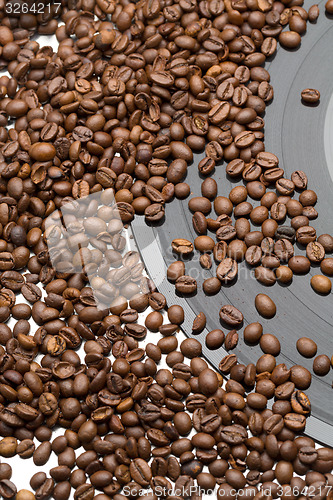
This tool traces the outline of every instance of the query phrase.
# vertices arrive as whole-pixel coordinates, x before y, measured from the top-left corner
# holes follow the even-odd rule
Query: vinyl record
[[[252,271],[245,262],[240,263],[237,282],[223,287],[217,295],[208,298],[202,291],[202,280],[215,275],[216,266],[207,272],[200,267],[198,254],[185,263],[186,273],[198,279],[198,291],[195,296],[187,299],[176,296],[173,285],[166,280],[166,267],[176,259],[171,250],[171,241],[175,238],[186,238],[192,241],[197,236],[192,227],[192,215],[188,208],[188,202],[191,197],[201,195],[200,187],[203,180],[199,178],[197,164],[205,154],[197,154],[188,169],[186,181],[191,187],[191,196],[183,201],[175,200],[166,206],[166,218],[158,227],[148,226],[142,218],[137,217],[132,226],[135,239],[148,272],[170,304],[179,303],[184,307],[186,320],[182,327],[185,334],[192,338],[192,321],[201,310],[207,316],[207,329],[195,337],[202,343],[204,356],[217,368],[221,359],[228,353],[222,348],[210,352],[205,345],[206,333],[215,328],[221,328],[227,333],[227,329],[219,322],[219,311],[222,305],[231,304],[241,310],[244,316],[244,326],[255,321],[261,322],[265,333],[271,333],[277,336],[281,344],[281,351],[276,363],[285,363],[289,367],[295,364],[303,365],[311,371],[313,360],[303,358],[296,349],[296,340],[301,337],[310,337],[318,344],[318,354],[332,355],[333,335],[333,304],[332,293],[327,296],[317,295],[310,286],[310,276],[320,273],[318,266],[311,266],[310,274],[294,277],[291,285],[283,286],[277,283],[271,287],[265,287],[254,279]],[[325,15],[324,3],[320,3],[320,19],[315,24],[309,25],[299,50],[289,51],[279,47],[276,56],[264,66],[270,72],[275,98],[267,108],[265,116],[265,148],[278,156],[287,178],[296,170],[304,170],[309,180],[308,186],[318,194],[317,208],[320,217],[310,222],[319,235],[325,233],[333,234],[333,28],[333,21]],[[306,434],[327,445],[333,445],[333,420],[332,371],[323,378],[312,374],[312,386],[305,392],[309,395],[313,411],[307,421]],[[253,303],[257,293],[266,293],[273,299],[277,307],[277,315],[272,319],[266,320],[259,316]],[[256,361],[263,353],[260,348],[245,345],[241,327],[238,347],[233,351],[238,357],[239,362],[246,364]],[[226,177],[225,163],[218,165],[213,176],[218,185],[218,195],[227,196],[231,188],[240,183]],[[301,91],[307,87],[318,89],[322,96],[317,106],[304,105],[301,100]],[[295,254],[305,255],[305,248],[295,244]],[[260,204],[251,199],[251,203],[255,206]],[[261,229],[252,225],[252,230]],[[312,4],[306,3],[305,9]]]

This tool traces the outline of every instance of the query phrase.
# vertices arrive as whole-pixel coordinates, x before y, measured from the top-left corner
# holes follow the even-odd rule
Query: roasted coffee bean
[[[260,315],[264,317],[269,319],[275,316],[276,312],[276,306],[272,299],[267,295],[265,294],[258,294],[255,298],[255,306]]]
[[[238,334],[236,330],[232,330],[226,335],[225,340],[225,349],[228,351],[233,349],[237,346],[238,342]]]
[[[160,2],[118,3],[82,0],[42,13],[15,13],[6,5],[0,30],[1,67],[9,72],[0,78],[1,111],[0,116],[1,169],[0,239],[0,292],[1,455],[32,457],[36,465],[46,464],[52,449],[58,456],[58,466],[31,478],[33,491],[18,490],[11,481],[11,468],[0,463],[0,494],[5,498],[66,500],[74,487],[74,500],[122,499],[128,485],[128,496],[135,498],[145,489],[172,488],[169,479],[185,494],[179,496],[199,500],[202,494],[190,491],[195,484],[204,490],[219,486],[218,499],[242,492],[252,497],[285,498],[293,485],[314,486],[315,498],[327,496],[333,459],[331,449],[314,447],[314,441],[294,437],[303,430],[312,405],[304,391],[311,383],[311,374],[305,367],[276,364],[281,342],[255,322],[244,328],[244,343],[257,344],[265,353],[256,364],[240,365],[235,354],[226,355],[219,364],[220,371],[231,376],[223,390],[221,377],[206,365],[199,340],[185,339],[177,351],[179,326],[187,321],[181,305],[170,305],[149,279],[142,276],[143,266],[135,252],[125,253],[127,238],[121,230],[140,214],[148,225],[161,225],[168,214],[165,204],[189,197],[192,188],[185,181],[195,152],[206,151],[198,166],[198,174],[207,177],[188,202],[196,239],[175,238],[170,246],[177,255],[191,257],[198,250],[202,267],[214,270],[201,286],[208,296],[237,279],[239,261],[256,267],[255,277],[265,285],[290,282],[294,272],[308,272],[311,263],[320,264],[323,274],[332,275],[333,264],[324,255],[333,251],[333,237],[317,234],[308,222],[317,217],[317,194],[307,187],[306,173],[298,170],[288,180],[275,154],[265,151],[263,114],[274,93],[264,59],[275,54],[278,43],[295,50],[306,30],[306,20],[315,21],[320,13],[316,5],[306,12],[302,6],[259,1],[258,5],[220,2]],[[197,283],[181,259],[170,264],[166,276],[180,294],[191,295],[197,292]],[[207,349],[237,348],[238,331],[213,330],[206,336]],[[246,181],[246,186],[234,184],[228,195],[218,196],[220,184],[210,176],[224,158],[228,177]],[[222,306],[220,317],[228,326],[239,328],[244,316],[233,306]],[[310,285],[319,293],[329,293],[332,284],[327,276],[312,276]],[[270,315],[276,306],[261,293],[255,300],[260,314]],[[201,335],[207,323],[203,311],[190,321],[191,333]],[[56,34],[58,48],[43,47],[31,36]],[[331,365],[327,354],[316,357],[314,371],[323,376]],[[319,103],[320,93],[308,88],[302,92],[302,103]],[[309,340],[300,339],[296,348],[309,357],[317,354]],[[147,335],[147,328],[163,337],[143,349],[139,343]],[[294,239],[306,248],[307,256],[294,256]],[[51,431],[56,425],[66,431],[51,443]],[[30,305],[15,303],[19,291]],[[39,328],[31,333],[28,320],[32,317]],[[139,314],[151,306],[143,326]],[[6,325],[11,314],[17,321],[13,328]],[[276,397],[271,411],[267,409],[267,400]],[[166,353],[166,369],[157,367]],[[84,360],[75,352],[83,344]],[[246,197],[261,201],[259,206],[252,205]],[[42,442],[34,450],[33,437]],[[332,10],[330,1],[325,5],[328,15]],[[251,222],[261,227],[251,232]],[[73,451],[84,445],[82,455]],[[300,190],[299,201],[291,198]],[[216,216],[208,217],[213,205]]]
[[[196,232],[201,235],[206,234],[207,230],[207,222],[206,218],[202,212],[195,212],[192,219],[193,226]]]
[[[294,365],[291,369],[290,378],[291,382],[293,382],[297,388],[301,390],[305,390],[310,386],[311,382],[311,373],[306,368],[299,365]]]
[[[293,257],[289,259],[288,264],[289,268],[296,274],[305,274],[309,272],[310,268],[310,262],[308,258],[304,256],[294,256]]]
[[[307,415],[310,413],[311,409],[311,405],[310,401],[308,397],[304,392],[300,391],[296,391],[292,394],[291,399],[291,405],[294,412],[299,413],[303,415]]]
[[[301,96],[303,102],[313,104],[319,102],[320,98],[320,92],[317,90],[308,88],[303,90],[302,89]]]
[[[330,253],[333,251],[333,239],[331,235],[327,234],[322,234],[317,238],[317,242],[323,246],[325,250],[325,252]]]
[[[296,346],[299,353],[303,356],[307,358],[312,358],[317,352],[317,346],[315,342],[311,339],[306,337],[301,337],[303,338],[298,339],[296,343]]]
[[[226,305],[221,308],[221,309],[219,313],[220,317],[221,320],[225,323],[230,326],[240,326],[243,322],[243,318],[244,320],[242,313],[235,307],[231,305]]]
[[[205,253],[204,254],[200,256],[200,265],[205,269],[210,269],[212,266],[212,260],[209,254]]]
[[[320,267],[321,271],[325,274],[330,275],[328,276],[333,276],[333,258],[326,258],[321,262]]]
[[[294,254],[294,250],[292,245],[291,242],[284,238],[282,238],[277,241],[274,245],[274,252],[276,256],[281,260],[279,261],[288,261]]]
[[[210,350],[214,350],[217,349],[223,345],[225,339],[225,335],[223,331],[218,329],[217,329],[210,331],[207,335],[205,341],[206,345]]]
[[[252,323],[246,326],[244,330],[244,339],[246,343],[251,344],[255,344],[259,343],[259,341],[263,333],[263,328],[261,324],[257,322],[256,323]]]
[[[225,283],[227,283],[233,281],[236,277],[238,273],[238,267],[237,263],[234,259],[230,258],[224,258],[220,263],[217,268],[216,273],[217,278],[221,281]]]
[[[256,245],[251,245],[247,250],[245,254],[245,260],[249,265],[254,266],[258,265],[261,261],[262,255],[262,251],[260,247]]]
[[[197,283],[195,279],[190,276],[188,276],[184,275],[176,279],[175,288],[176,286],[176,291],[182,294],[189,295],[190,295],[196,292],[197,288]]]
[[[189,241],[185,239],[174,239],[172,243],[172,250],[181,255],[185,255],[189,254],[193,252],[193,244]]]
[[[180,261],[176,261],[172,263],[171,263],[167,271],[167,277],[169,281],[174,282],[180,277],[185,275],[185,266],[184,262]]]
[[[147,207],[144,212],[145,217],[148,222],[158,222],[162,220],[164,218],[165,214],[165,210],[162,204],[158,203],[153,203],[153,204]]]
[[[306,175],[303,171],[299,170],[296,171],[291,174],[291,179],[294,183],[297,189],[305,190],[307,187],[308,180]]]
[[[310,282],[313,289],[318,293],[325,295],[329,294],[331,292],[332,286],[331,280],[326,276],[320,275],[315,275],[311,278]]]
[[[255,278],[261,283],[267,286],[269,286],[273,285],[276,281],[276,277],[273,270],[262,266],[260,266],[255,268]]]
[[[295,234],[296,234],[295,230],[291,227],[287,226],[280,226],[276,231],[275,235],[275,239],[278,240],[283,239],[293,243],[295,239]]]
[[[313,362],[313,370],[316,375],[323,376],[327,375],[327,373],[329,373],[331,366],[330,359],[327,355],[323,354],[316,357]]]

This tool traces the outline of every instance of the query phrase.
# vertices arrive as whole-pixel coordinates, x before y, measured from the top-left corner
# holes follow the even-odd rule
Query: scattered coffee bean
[[[276,306],[272,299],[267,295],[265,294],[258,294],[255,298],[255,306],[259,314],[264,317],[269,319],[274,317],[276,313]]]
[[[305,337],[301,337],[303,338],[298,339],[296,345],[298,352],[303,356],[307,358],[311,358],[316,355],[317,351],[317,345],[312,339]]]
[[[315,89],[307,88],[308,89],[304,89],[301,93],[301,97],[303,102],[311,104],[316,103],[320,100],[320,93],[319,91]]]
[[[330,359],[327,355],[321,354],[323,355],[319,355],[314,359],[313,364],[313,370],[316,375],[320,376],[324,376],[328,374],[330,370],[331,366]]]
[[[326,276],[320,275],[314,275],[310,280],[312,288],[318,293],[325,295],[329,294],[331,292],[332,286],[331,280]]]

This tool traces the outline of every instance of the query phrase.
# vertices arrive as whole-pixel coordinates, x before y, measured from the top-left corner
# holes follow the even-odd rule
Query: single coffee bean
[[[212,266],[212,260],[209,254],[205,253],[200,256],[200,265],[205,269],[210,269]]]
[[[257,322],[249,324],[245,327],[244,332],[244,340],[246,343],[251,345],[259,343],[261,337],[263,333],[263,328],[261,324]]]
[[[320,99],[320,92],[316,89],[312,89],[309,88],[302,90],[301,95],[302,101],[306,103],[311,103],[309,104],[317,103]]]
[[[277,240],[284,239],[292,243],[294,242],[295,238],[296,232],[292,227],[286,226],[279,226],[277,230],[276,229],[275,238]]]
[[[202,286],[203,290],[206,295],[213,295],[218,294],[220,290],[222,285],[220,280],[215,277],[211,277],[213,278],[208,278],[204,281]]]
[[[223,331],[218,329],[216,329],[209,332],[206,337],[205,342],[208,349],[213,350],[220,348],[223,344],[225,339],[225,335]]]
[[[195,212],[192,219],[193,226],[196,232],[201,235],[206,234],[207,230],[207,220],[203,213],[201,212]]]
[[[299,353],[303,356],[307,358],[312,358],[317,352],[317,345],[312,339],[305,337],[301,337],[303,338],[298,339],[296,343],[296,346]]]
[[[176,261],[172,263],[168,266],[167,273],[167,277],[169,281],[174,282],[180,277],[185,275],[185,266],[184,262],[180,261]]]
[[[326,258],[321,262],[320,267],[321,271],[329,276],[333,276],[333,258]]]
[[[182,294],[189,295],[196,293],[197,289],[197,282],[193,277],[184,275],[176,279],[175,285],[176,291]]]
[[[317,238],[317,242],[321,244],[324,248],[326,253],[332,253],[333,251],[333,238],[331,235],[327,234],[322,234]]]
[[[275,336],[271,334],[263,334],[261,338],[260,339],[260,346],[263,352],[267,354],[270,354],[277,357],[280,352],[281,348],[280,343],[276,336]]]
[[[225,340],[225,349],[228,351],[233,349],[237,346],[238,342],[238,334],[236,330],[232,330],[226,335]]]
[[[243,314],[235,307],[231,305],[226,305],[221,308],[219,313],[220,317],[221,320],[225,323],[230,326],[240,326],[243,322]]]
[[[274,317],[276,313],[276,306],[272,299],[267,295],[265,294],[258,294],[255,298],[255,306],[260,315],[261,315],[266,318],[270,319]]]
[[[325,295],[329,294],[331,292],[332,286],[331,280],[326,276],[320,275],[315,275],[311,278],[310,282],[313,289],[318,293]]]
[[[303,256],[295,256],[290,259],[289,258],[288,264],[289,268],[296,274],[305,274],[309,272],[310,268],[310,262],[308,258]]]
[[[307,187],[308,180],[306,175],[303,171],[299,170],[292,172],[291,178],[292,182],[294,182],[296,188],[302,190],[306,189]]]
[[[299,34],[297,32],[293,31],[283,31],[279,36],[279,41],[282,46],[289,49],[294,49],[298,48],[301,42],[301,38]]]
[[[192,329],[193,334],[198,334],[202,332],[206,325],[206,317],[204,313],[202,312],[200,312],[195,318],[193,322]]]
[[[181,255],[187,255],[193,252],[193,244],[189,241],[185,239],[176,239],[172,241],[172,250]]]
[[[237,263],[234,259],[230,258],[224,258],[220,263],[217,268],[216,273],[217,278],[221,281],[225,283],[231,282],[231,281],[235,279],[238,273],[238,267]]]
[[[290,378],[291,382],[293,382],[297,388],[301,390],[305,390],[310,386],[312,377],[311,378],[311,373],[305,367],[298,365],[294,365],[291,369]]]
[[[310,401],[308,397],[304,392],[300,391],[296,391],[292,394],[291,399],[291,405],[294,412],[297,413],[304,415],[308,415],[311,411],[311,405]]]
[[[247,250],[245,254],[245,260],[249,265],[254,266],[258,265],[261,261],[262,255],[262,251],[260,247],[256,245],[251,245]]]
[[[223,358],[219,364],[219,369],[222,373],[226,373],[225,374],[230,372],[231,368],[237,364],[237,358],[235,354],[229,354]],[[233,438],[234,437],[230,438],[233,439]],[[236,440],[236,435],[235,438]]]
[[[261,283],[267,286],[269,286],[273,285],[276,281],[276,277],[273,270],[262,266],[258,266],[255,270],[255,278]]]
[[[329,372],[331,367],[330,358],[326,355],[323,354],[316,357],[313,362],[313,370],[316,375],[323,376],[327,375]]]

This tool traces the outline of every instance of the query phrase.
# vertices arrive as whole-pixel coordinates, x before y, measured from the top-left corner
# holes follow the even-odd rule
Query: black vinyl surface
[[[191,338],[193,318],[202,310],[207,318],[207,330],[195,337],[202,342],[204,356],[217,368],[220,361],[227,353],[222,348],[210,352],[205,346],[204,340],[207,332],[215,328],[222,328],[226,334],[229,330],[220,324],[219,311],[222,305],[231,304],[241,310],[244,316],[244,325],[240,330],[239,343],[234,352],[243,364],[255,362],[262,353],[260,347],[249,347],[244,344],[242,331],[249,322],[260,321],[264,328],[264,333],[274,333],[281,341],[281,352],[276,363],[285,363],[289,367],[294,364],[301,364],[312,371],[312,361],[300,356],[296,349],[296,340],[303,336],[312,338],[318,345],[318,354],[333,355],[333,294],[322,296],[315,293],[310,286],[311,275],[320,273],[320,268],[311,266],[310,275],[295,276],[290,286],[282,286],[277,283],[272,287],[265,287],[254,279],[251,269],[244,262],[240,264],[237,282],[229,286],[223,286],[219,294],[212,297],[205,296],[201,286],[204,279],[215,275],[216,265],[209,271],[204,271],[199,264],[199,255],[195,253],[193,259],[185,263],[186,273],[198,279],[198,293],[193,297],[186,299],[177,296],[173,285],[166,280],[166,267],[177,258],[172,255],[170,243],[175,238],[186,238],[192,241],[197,236],[192,227],[192,215],[187,207],[189,199],[183,201],[175,200],[166,207],[166,220],[157,227],[147,226],[143,218],[137,217],[132,225],[133,233],[148,272],[170,304],[179,303],[184,307],[186,320],[183,326],[184,333]],[[305,171],[309,179],[309,187],[317,192],[319,201],[316,206],[320,216],[310,224],[316,228],[318,235],[325,233],[333,234],[333,103],[333,43],[333,20],[325,15],[324,2],[320,2],[320,16],[316,24],[308,24],[308,32],[302,39],[302,45],[298,51],[286,51],[280,47],[274,59],[266,64],[274,90],[274,99],[267,109],[265,117],[265,149],[276,154],[288,178],[294,170],[300,169]],[[326,377],[318,377],[313,374],[311,387],[306,391],[312,402],[312,413],[308,420],[306,433],[326,445],[333,445],[333,393],[332,384],[333,370]],[[266,293],[276,302],[277,314],[272,320],[266,320],[258,315],[253,301],[258,293]],[[218,195],[227,196],[230,190],[238,182],[226,178],[224,163],[217,167],[213,176],[218,184]],[[189,168],[186,180],[192,188],[192,196],[201,196],[200,187],[202,180],[198,175],[197,164],[204,155],[198,154]],[[318,89],[321,94],[320,104],[314,107],[302,104],[300,94],[307,87]],[[295,254],[306,254],[303,247],[295,248]],[[257,207],[258,202],[248,199]]]

